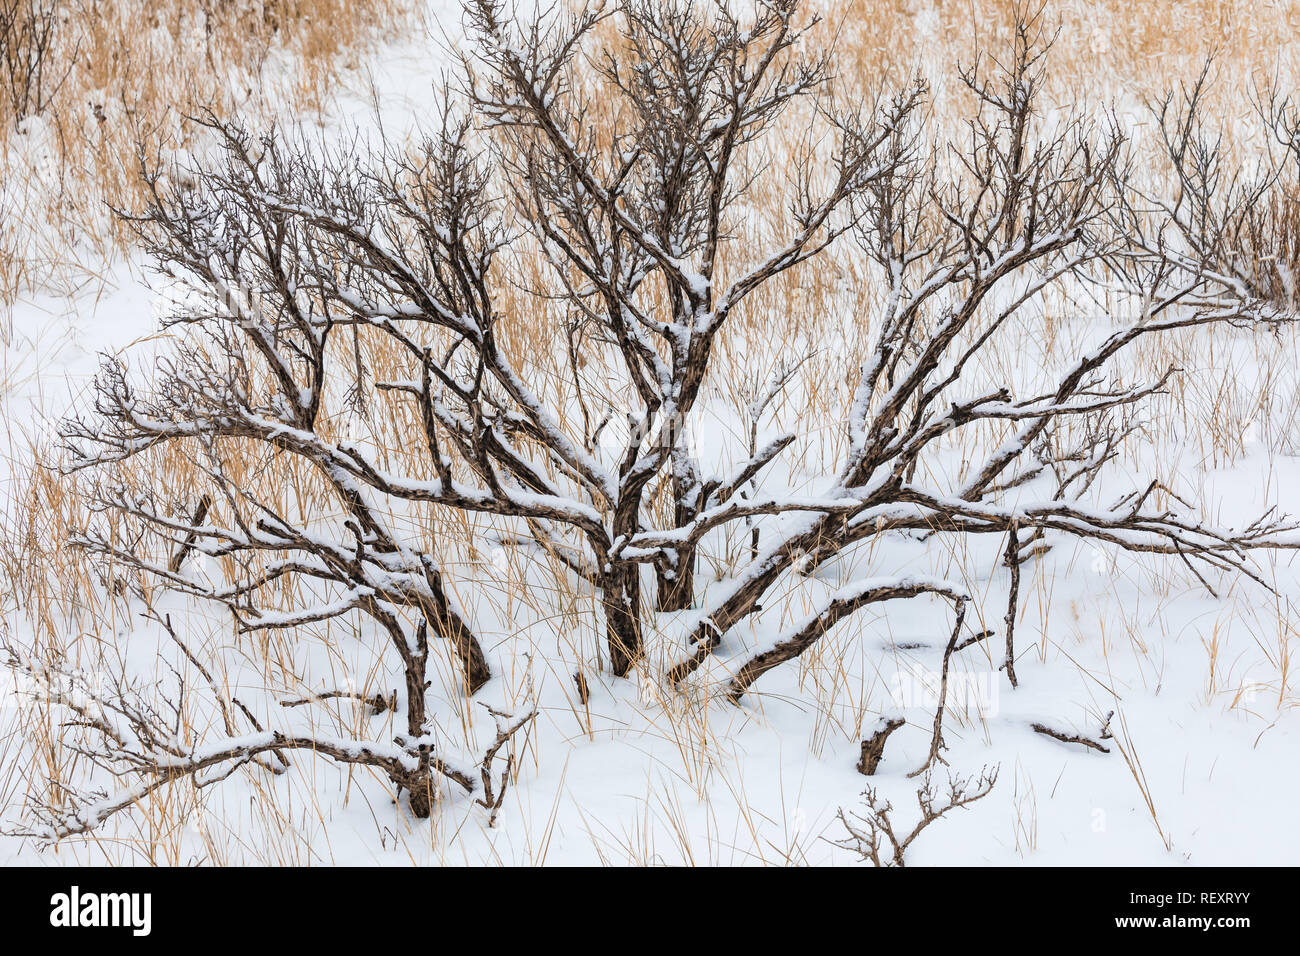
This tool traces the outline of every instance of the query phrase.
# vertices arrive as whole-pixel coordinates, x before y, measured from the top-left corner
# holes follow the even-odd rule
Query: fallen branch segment
[[[1030,724],[1031,728],[1037,733],[1044,735],[1065,743],[1078,744],[1103,753],[1110,753],[1109,749],[1098,741],[1078,734],[1061,731],[1050,727],[1040,722],[1035,721]],[[1109,739],[1109,716],[1103,727],[1101,734],[1102,739]]]
[[[879,728],[873,733],[871,737],[862,741],[860,758],[856,768],[862,775],[873,776],[883,756],[885,745],[890,735],[906,723],[902,717],[881,717]]]

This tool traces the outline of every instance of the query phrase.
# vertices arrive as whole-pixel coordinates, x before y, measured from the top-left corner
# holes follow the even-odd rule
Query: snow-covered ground
[[[596,639],[587,609],[553,621],[498,594],[459,596],[477,624],[497,675],[479,699],[513,708],[530,699],[539,709],[498,822],[489,829],[482,810],[451,791],[431,820],[419,821],[394,807],[386,781],[302,756],[282,779],[238,775],[204,792],[198,807],[174,819],[158,862],[352,863],[850,863],[858,857],[832,843],[844,836],[836,811],[855,808],[868,781],[894,804],[897,827],[911,828],[918,782],[908,777],[928,753],[938,667],[951,624],[943,602],[892,603],[860,615],[821,641],[815,657],[772,671],[740,707],[697,693],[670,695],[649,678],[624,681],[590,670],[591,698],[584,708],[572,687],[573,664]],[[999,673],[996,649],[973,648],[955,658],[944,731],[952,771],[964,776],[999,767],[992,795],[935,823],[908,853],[908,864],[1283,864],[1300,855],[1294,796],[1300,778],[1300,699],[1288,666],[1300,642],[1300,560],[1292,551],[1261,557],[1262,577],[1278,589],[1276,595],[1248,581],[1223,579],[1214,598],[1174,559],[1120,555],[1064,540],[1023,571],[1017,690]],[[10,341],[0,353],[3,487],[14,488],[57,417],[84,401],[101,352],[117,350],[144,364],[165,342],[154,337],[167,288],[128,260],[73,297],[25,298],[12,310]],[[1271,411],[1259,422],[1242,412],[1240,451],[1230,463],[1207,460],[1205,436],[1165,404],[1154,405],[1150,443],[1110,479],[1114,488],[1152,468],[1173,475],[1220,525],[1247,522],[1271,507],[1300,513],[1300,458],[1293,443],[1297,355],[1293,335],[1265,342],[1217,331],[1190,350],[1210,378],[1231,367],[1234,392],[1248,394],[1265,364],[1281,370]],[[432,32],[385,48],[359,72],[346,74],[325,134],[381,122],[390,139],[432,118],[430,91],[461,29],[455,0],[431,4]],[[871,573],[917,572],[961,580],[974,596],[971,613],[996,629],[1006,608],[1001,539],[963,544],[906,538],[800,582],[809,599]],[[374,675],[367,693],[389,686],[375,668],[382,649],[372,635],[343,635],[328,643],[284,642],[285,667],[316,688],[349,674]],[[265,661],[212,609],[170,598],[162,605],[224,668],[232,687],[252,692]],[[18,837],[0,837],[0,863],[141,862],[149,807],[115,824],[125,842],[68,842],[55,854]],[[12,763],[32,759],[17,734],[29,713],[11,680],[0,713],[3,817],[10,826],[22,814],[21,778]],[[109,642],[134,667],[148,673],[167,643],[135,614],[76,638]],[[906,718],[870,782],[855,771],[860,742],[883,712]],[[449,702],[439,716],[453,751],[491,734],[491,721]],[[381,740],[392,716],[364,717],[346,702],[333,709],[341,722]],[[719,402],[716,433],[695,436],[700,448],[720,450],[743,425]],[[1034,723],[1097,739],[1110,714],[1107,754],[1036,733]],[[832,464],[805,462],[782,478],[812,494]],[[3,607],[11,640],[29,632],[31,607]],[[664,639],[684,633],[696,610],[659,619]],[[760,644],[778,624],[768,621],[748,641]],[[525,567],[518,580],[543,580]]]

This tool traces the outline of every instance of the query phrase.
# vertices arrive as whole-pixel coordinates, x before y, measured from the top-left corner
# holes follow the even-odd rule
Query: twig
[[[1048,736],[1065,743],[1079,744],[1103,753],[1110,753],[1109,749],[1097,741],[1081,735],[1066,733],[1049,727],[1039,722],[1032,722],[1031,727],[1035,732]],[[1102,738],[1106,740],[1109,736],[1108,723],[1103,727]]]
[[[992,632],[983,631],[962,642],[958,641],[963,624],[966,610],[966,599],[957,601],[957,614],[952,634],[944,652],[941,675],[940,691],[934,719],[931,743],[926,762],[907,776],[915,777],[928,772],[936,760],[947,765],[940,752],[947,747],[942,735],[942,721],[946,703],[946,696],[951,656],[957,651],[987,639]]]

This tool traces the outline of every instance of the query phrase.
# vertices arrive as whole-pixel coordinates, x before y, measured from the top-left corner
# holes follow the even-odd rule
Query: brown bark
[[[1004,561],[1010,570],[1011,577],[1008,595],[1008,609],[1004,619],[1005,623],[1005,651],[1004,666],[1011,685],[1014,690],[1018,685],[1015,667],[1014,629],[1017,609],[1020,580],[1020,561],[1018,527],[1013,522],[1008,533],[1008,541]]]
[[[466,694],[472,696],[491,678],[491,672],[480,643],[474,633],[454,609],[447,598],[442,583],[441,575],[435,571],[428,571],[425,576],[436,601],[429,616],[438,634],[451,641],[461,665]]]
[[[640,659],[643,653],[640,613],[640,587],[636,565],[618,566],[602,579],[602,589],[608,647],[612,672],[619,677],[626,676],[634,662]]]
[[[412,813],[416,818],[424,819],[429,817],[434,799],[432,776],[427,767],[423,767],[401,780],[400,785],[407,790]]]
[[[694,606],[694,590],[696,555],[696,546],[690,545],[675,552],[676,564],[670,569],[660,568],[657,572],[657,609],[664,612],[684,610]],[[674,506],[674,526],[681,527],[689,524],[696,517],[696,511],[688,502],[678,481],[675,477],[673,482]]]
[[[657,609],[664,612],[684,610],[694,606],[694,588],[696,553],[694,546],[677,552],[677,564],[670,574],[661,569],[657,572]]]
[[[905,720],[901,718],[887,718],[882,720],[881,727],[869,738],[862,741],[861,746],[860,759],[856,768],[860,774],[869,776],[874,775],[883,755],[886,742],[889,737],[895,730],[904,725]]]

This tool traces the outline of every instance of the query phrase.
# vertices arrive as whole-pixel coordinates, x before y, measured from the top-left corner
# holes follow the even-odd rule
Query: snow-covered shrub
[[[1290,525],[1264,520],[1238,531],[1206,526],[1156,481],[1105,504],[1086,498],[1147,400],[1176,373],[1131,383],[1111,371],[1114,357],[1142,338],[1196,326],[1282,322],[1281,305],[1224,257],[1218,232],[1258,193],[1223,187],[1207,165],[1178,173],[1198,205],[1148,194],[1132,181],[1126,136],[1081,114],[1043,118],[1034,107],[1048,52],[1037,21],[1021,21],[1012,51],[961,73],[976,106],[961,136],[929,128],[919,79],[868,103],[839,103],[828,59],[804,48],[811,18],[796,0],[767,0],[745,18],[719,6],[632,0],[520,25],[498,0],[472,0],[465,8],[472,39],[459,95],[448,95],[437,130],[421,144],[335,150],[210,119],[226,159],[179,177],[147,170],[150,203],[132,222],[159,269],[184,287],[168,325],[176,341],[151,384],[114,361],[99,376],[95,412],[66,425],[71,468],[98,476],[94,502],[106,520],[82,541],[148,602],[160,588],[224,605],[245,634],[362,620],[385,641],[398,686],[391,695],[342,690],[374,712],[398,712],[403,726],[393,741],[324,733],[295,717],[309,700],[256,713],[219,685],[180,687],[160,705],[121,680],[96,683],[14,652],[13,662],[96,741],[83,751],[107,772],[140,779],[116,794],[73,794],[41,810],[45,838],[86,831],[156,788],[188,776],[203,786],[253,764],[276,773],[299,750],[377,769],[426,817],[442,777],[495,811],[505,790],[492,761],[531,715],[495,712],[496,736],[477,764],[462,764],[439,750],[432,662],[444,648],[458,668],[453,694],[472,696],[509,668],[483,640],[459,593],[511,584],[508,559],[481,561],[484,550],[534,557],[559,605],[576,590],[595,595],[602,667],[678,686],[721,672],[732,701],[863,607],[930,596],[956,606],[948,655],[995,635],[962,631],[969,590],[960,582],[918,574],[870,575],[840,586],[809,612],[784,602],[785,585],[879,541],[908,535],[995,536],[1013,573],[1001,657],[1013,686],[1018,569],[1065,535],[1181,560],[1200,574],[1251,574],[1251,549],[1296,546]],[[853,243],[873,273],[874,298],[850,288],[836,302],[869,343],[836,429],[848,437],[819,494],[799,494],[772,477],[799,430],[759,443],[755,424],[744,458],[718,471],[696,441],[725,330],[769,287],[839,243]],[[982,361],[1048,292],[1106,286],[1130,305],[1041,386],[990,380]],[[182,694],[208,693],[223,732],[190,733]],[[456,519],[473,525],[474,572],[437,530]],[[742,632],[771,606],[794,622],[757,647]],[[772,155],[791,173],[781,203],[757,193]],[[770,135],[779,116],[803,109],[809,134],[796,145]],[[751,405],[755,418],[807,355],[793,355]],[[753,529],[750,548],[723,553],[718,540],[733,528]],[[1195,127],[1195,102],[1166,112],[1167,129]],[[808,404],[798,428],[823,429],[828,409]],[[942,451],[963,442],[961,468],[931,467]],[[672,615],[688,626],[675,644],[655,623]],[[711,585],[695,575],[705,557],[725,570]],[[189,656],[183,634],[161,616],[163,631]],[[942,750],[940,701],[929,762]],[[782,210],[779,222],[759,222],[757,208]],[[600,72],[599,97],[582,73]]]

